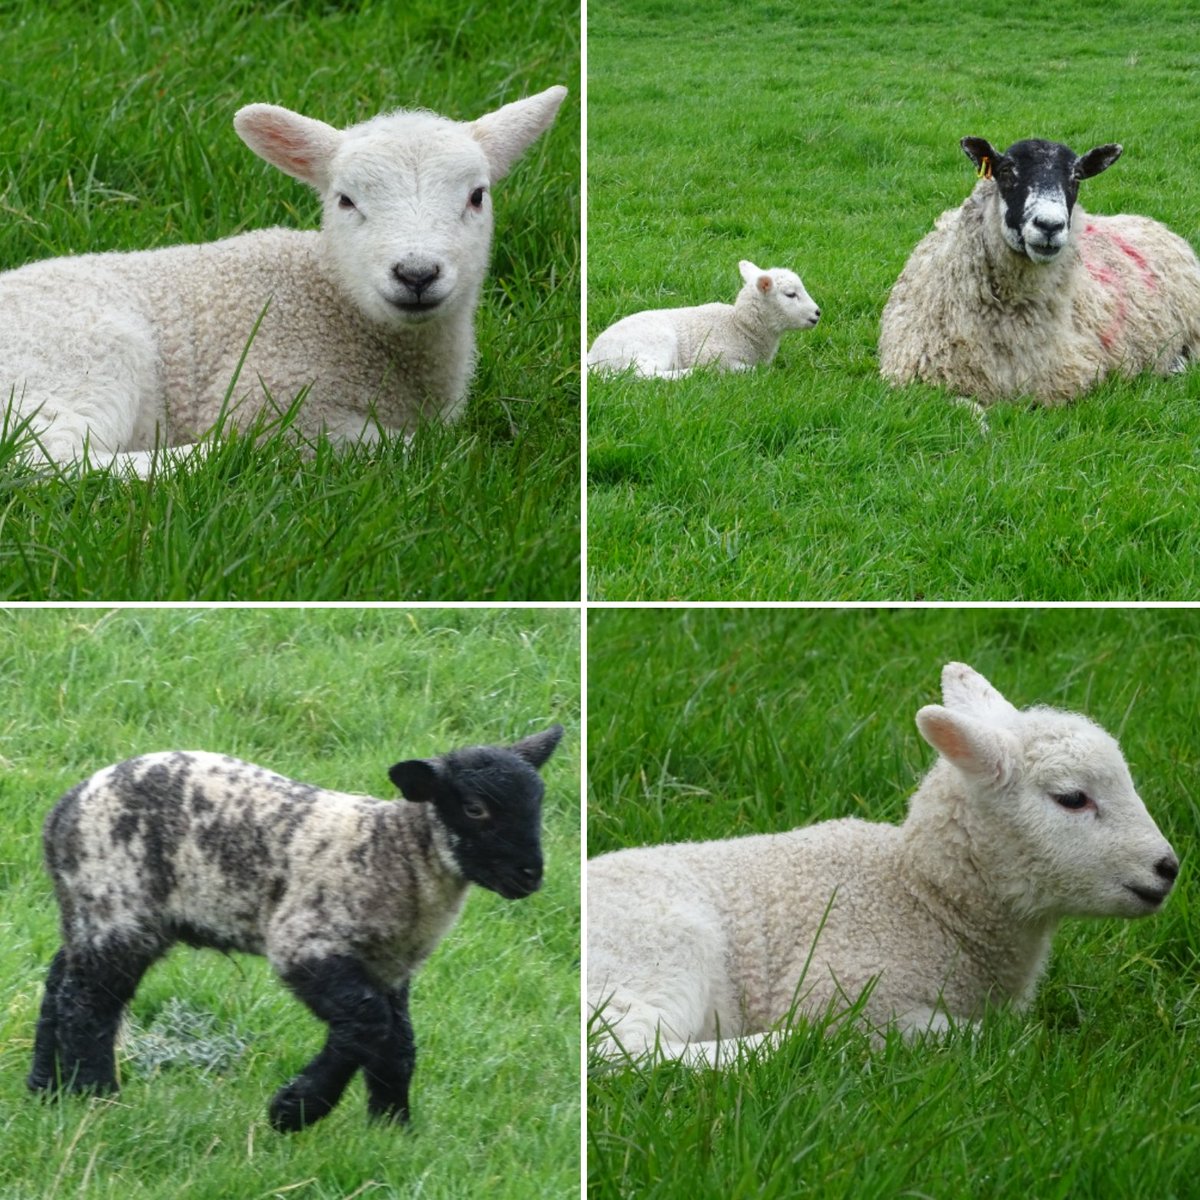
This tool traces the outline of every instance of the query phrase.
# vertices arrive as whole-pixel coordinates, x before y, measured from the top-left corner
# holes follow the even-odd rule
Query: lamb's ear
[[[480,144],[488,161],[491,182],[502,178],[531,143],[549,127],[567,93],[567,89],[559,85],[527,98],[513,102],[479,118],[467,126],[472,137]]]
[[[536,768],[540,768],[549,758],[557,746],[563,735],[563,727],[556,724],[537,734],[531,735],[511,745],[511,751]]]
[[[1080,180],[1092,177],[1102,172],[1115,163],[1123,151],[1123,147],[1119,144],[1106,144],[1094,148],[1076,159],[1073,170],[1075,177]]]
[[[274,105],[252,104],[239,109],[234,118],[235,130],[249,148],[270,164],[323,193],[330,183],[329,166],[342,138],[342,132],[329,125]]]
[[[941,675],[943,699],[946,705],[955,709],[964,709],[1001,717],[1017,715],[1018,710],[995,689],[986,678],[965,663],[951,662],[944,666]]]
[[[761,271],[754,263],[748,260],[741,260],[739,263],[739,272],[745,284],[757,284],[760,276],[764,276],[765,272]]]
[[[389,777],[394,784],[408,800],[418,802],[432,802],[441,790],[442,786],[436,763],[429,760],[407,760],[390,767]]]
[[[960,139],[960,146],[972,161],[980,173],[989,176],[997,161],[1004,156],[996,151],[989,141],[983,138],[967,136]]]
[[[916,719],[919,731],[928,743],[964,774],[992,784],[1005,784],[1018,766],[1018,748],[1015,737],[1005,731],[937,705],[928,705],[919,710]]]

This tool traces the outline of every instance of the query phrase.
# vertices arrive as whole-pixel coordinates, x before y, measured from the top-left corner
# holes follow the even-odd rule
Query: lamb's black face
[[[1000,154],[983,138],[963,137],[961,145],[985,178],[990,176],[996,183],[1003,220],[1001,233],[1011,249],[1037,263],[1047,263],[1056,259],[1069,240],[1071,220],[1081,181],[1106,169],[1121,155],[1120,145],[1102,145],[1079,157],[1064,144],[1037,139],[1020,140]]]
[[[451,835],[452,850],[465,878],[510,900],[527,896],[541,887],[543,863],[540,841],[541,805],[545,787],[537,771],[517,756],[498,748],[478,748],[456,752],[445,759],[447,794],[436,802],[438,813]]]
[[[449,837],[452,855],[464,878],[510,899],[525,897],[541,887],[543,865],[540,839],[541,807],[544,785],[537,769],[551,756],[563,733],[557,725],[507,747],[475,747],[459,750],[434,760],[410,760],[391,767],[390,777],[408,799],[432,804]]]

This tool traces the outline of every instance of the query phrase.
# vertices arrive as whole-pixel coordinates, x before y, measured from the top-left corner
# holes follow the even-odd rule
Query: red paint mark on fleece
[[[1089,240],[1103,238],[1128,259],[1138,271],[1142,285],[1151,293],[1157,289],[1158,281],[1143,254],[1124,238],[1089,221],[1084,228],[1081,248],[1085,266],[1092,278],[1115,293],[1116,309],[1112,321],[1099,334],[1102,345],[1107,349],[1112,349],[1120,335],[1126,321],[1128,310],[1128,292],[1125,277],[1110,266],[1095,261],[1087,252]]]

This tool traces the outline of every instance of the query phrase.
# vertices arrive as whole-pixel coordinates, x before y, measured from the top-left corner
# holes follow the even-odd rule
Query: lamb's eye
[[[1069,793],[1059,794],[1052,794],[1052,798],[1059,806],[1072,811],[1083,810],[1091,805],[1090,797],[1085,792],[1079,791],[1074,791]]]
[[[357,207],[351,198],[344,194],[339,194],[338,199],[338,207],[344,210],[352,210]]]
[[[463,813],[471,820],[483,820],[489,817],[489,811],[486,805],[481,800],[475,799],[469,799],[463,803]]]
[[[486,189],[481,186],[476,188],[470,193],[469,200],[471,207],[479,210],[482,206]]]

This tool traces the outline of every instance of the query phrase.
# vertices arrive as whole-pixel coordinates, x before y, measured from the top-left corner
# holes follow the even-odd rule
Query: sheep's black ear
[[[427,760],[407,760],[390,767],[389,778],[408,800],[418,802],[432,802],[441,789],[441,782],[435,764]]]
[[[1102,172],[1112,165],[1121,155],[1123,148],[1120,144],[1106,144],[1094,148],[1075,160],[1074,171],[1075,177],[1080,180],[1092,177]]]
[[[967,136],[960,139],[960,146],[975,165],[980,172],[988,171],[988,166],[992,167],[1003,156],[993,148],[990,142],[983,138]]]
[[[557,746],[563,735],[563,726],[555,724],[544,731],[525,738],[515,743],[510,747],[511,751],[536,768],[540,768],[549,758]]]

